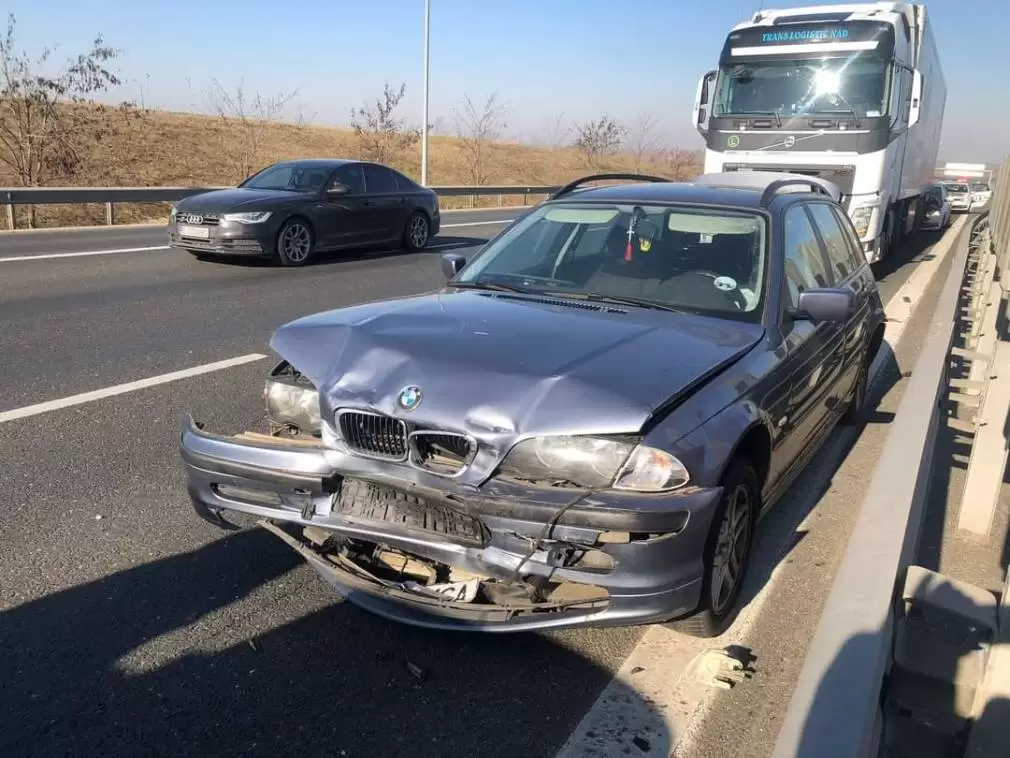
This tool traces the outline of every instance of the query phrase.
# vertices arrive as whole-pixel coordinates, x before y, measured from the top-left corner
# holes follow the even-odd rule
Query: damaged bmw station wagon
[[[301,318],[277,329],[270,344],[281,360],[266,380],[264,429],[233,435],[209,431],[189,414],[182,420],[181,447],[191,498],[198,515],[225,528],[236,528],[228,512],[250,515],[299,553],[342,597],[387,619],[431,628],[500,631],[667,622],[691,635],[710,636],[724,632],[737,610],[759,516],[783,494],[838,422],[857,424],[867,401],[869,366],[883,339],[884,315],[876,283],[834,185],[813,177],[751,172],[704,175],[687,184],[636,175],[597,175],[571,184],[515,221],[468,261],[456,253],[442,256],[446,285],[434,292],[347,307]],[[632,181],[587,187],[601,179]]]

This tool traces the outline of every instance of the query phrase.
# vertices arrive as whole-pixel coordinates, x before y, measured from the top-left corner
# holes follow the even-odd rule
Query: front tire
[[[847,408],[838,423],[843,426],[855,426],[861,422],[865,413],[868,401],[870,360],[869,351],[866,351],[861,361],[854,389]]]
[[[311,228],[307,222],[300,218],[294,218],[286,221],[278,232],[276,243],[276,259],[284,266],[292,267],[305,265],[312,258],[315,247],[315,239]]]
[[[423,251],[428,245],[430,234],[430,223],[427,216],[423,213],[419,211],[414,211],[409,218],[405,227],[403,243],[404,248],[409,252],[416,253]]]
[[[699,606],[692,615],[667,623],[671,629],[694,637],[709,638],[721,635],[729,628],[739,611],[739,596],[747,574],[754,537],[754,531],[760,504],[760,485],[755,471],[747,459],[741,458],[733,462],[723,480],[723,495],[717,508],[704,554],[705,569]]]

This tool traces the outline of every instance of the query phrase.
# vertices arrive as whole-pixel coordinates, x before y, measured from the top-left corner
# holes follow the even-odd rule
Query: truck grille
[[[360,411],[340,411],[338,418],[338,425],[341,437],[350,449],[367,456],[400,461],[407,459],[407,433],[406,424],[401,420],[375,413]]]

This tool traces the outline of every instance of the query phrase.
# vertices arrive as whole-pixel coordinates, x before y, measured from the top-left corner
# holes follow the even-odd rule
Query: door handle
[[[370,200],[364,199],[366,200],[362,200],[362,205],[366,207],[368,207],[372,205],[372,201]]]

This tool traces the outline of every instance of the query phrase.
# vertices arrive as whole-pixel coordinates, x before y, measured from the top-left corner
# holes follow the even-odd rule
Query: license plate
[[[206,227],[193,226],[187,225],[179,225],[178,230],[179,236],[183,237],[207,239],[210,235],[210,229]]]

